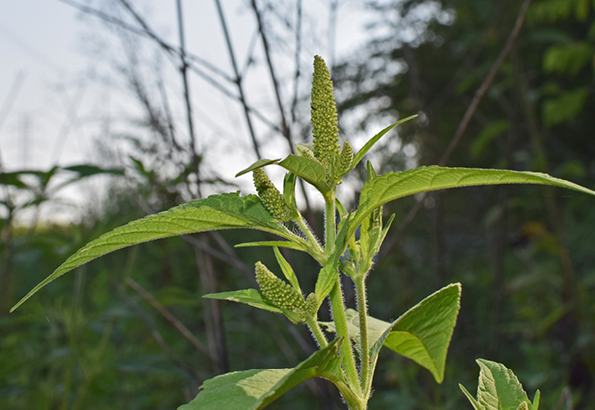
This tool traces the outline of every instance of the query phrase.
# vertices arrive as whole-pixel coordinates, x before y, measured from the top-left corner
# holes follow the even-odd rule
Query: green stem
[[[359,322],[360,336],[361,374],[360,372],[361,385],[366,397],[368,393],[367,387],[368,385],[368,379],[370,376],[370,362],[368,336],[367,313],[367,300],[365,280],[365,275],[363,275],[354,281],[356,290],[357,298]]]
[[[321,348],[325,348],[328,344],[328,342],[321,329],[316,318],[311,318],[306,321],[308,327],[319,346]]]
[[[311,245],[320,253],[323,253],[323,251],[318,240],[312,231],[304,220],[302,215],[298,212],[294,220],[295,222],[306,237]]]
[[[340,380],[333,379],[329,379],[338,389],[343,397],[345,401],[348,406],[349,410],[362,410],[366,408],[366,405],[360,397],[353,392],[347,384]]]
[[[335,285],[329,296],[331,303],[331,310],[335,324],[337,337],[342,337],[340,349],[344,370],[351,388],[361,392],[357,369],[349,335],[345,311],[344,301],[340,279],[340,275],[337,274]],[[334,249],[336,236],[335,192],[325,195],[325,250],[329,258]]]

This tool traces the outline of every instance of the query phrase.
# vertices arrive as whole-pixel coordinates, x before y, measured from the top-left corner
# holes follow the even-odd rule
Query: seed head
[[[284,223],[292,219],[292,213],[283,196],[276,188],[262,168],[259,168],[253,171],[253,177],[254,185],[263,204],[273,217]]]
[[[303,321],[303,316],[307,309],[306,303],[300,293],[290,285],[277,277],[261,262],[255,263],[255,276],[261,292],[264,298],[278,308],[282,310],[298,314]]]
[[[313,134],[314,150],[314,154],[323,164],[328,165],[339,152],[339,136],[337,110],[333,91],[333,87],[329,71],[323,59],[319,56],[315,56],[311,98],[311,117]]]

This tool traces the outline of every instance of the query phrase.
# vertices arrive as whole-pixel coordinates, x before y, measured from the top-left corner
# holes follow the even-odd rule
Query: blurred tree
[[[589,0],[539,0],[524,9],[531,2],[475,0],[423,1],[389,0],[367,2],[378,15],[370,24],[370,41],[337,69],[335,76],[340,85],[340,105],[346,114],[368,113],[358,126],[367,130],[388,116],[422,114],[416,126],[399,130],[400,151],[377,156],[380,168],[405,168],[413,162],[539,170],[593,185],[595,180],[595,145],[593,141],[593,113],[595,109],[595,22],[595,5]],[[545,188],[540,195],[511,195],[508,190],[493,189],[492,193],[436,194],[419,199],[413,210],[404,208],[395,229],[403,247],[394,242],[385,244],[384,255],[397,255],[382,264],[398,270],[399,287],[403,301],[412,293],[423,294],[428,283],[443,282],[453,274],[467,284],[466,315],[459,337],[466,338],[457,345],[466,352],[450,361],[454,373],[462,374],[469,352],[508,359],[550,393],[545,404],[552,407],[570,390],[578,409],[593,401],[595,361],[594,318],[592,305],[593,279],[592,257],[584,255],[582,243],[594,241],[594,233],[586,231],[579,221],[593,221],[595,211],[584,202],[565,198]],[[432,255],[428,266],[427,253]]]

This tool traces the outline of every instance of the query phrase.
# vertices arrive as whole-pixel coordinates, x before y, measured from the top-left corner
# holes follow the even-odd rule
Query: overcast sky
[[[97,161],[93,142],[103,136],[105,120],[116,123],[134,111],[133,104],[121,89],[106,86],[102,81],[109,63],[105,57],[113,50],[113,58],[118,59],[118,44],[98,20],[81,14],[72,7],[57,0],[4,1],[0,22],[0,150],[5,169],[32,168],[46,168],[52,165]],[[215,167],[226,178],[232,178],[236,171],[254,160],[240,107],[200,78],[191,76],[191,85],[200,149],[208,148],[211,168]],[[186,1],[184,5],[187,44],[189,51],[222,68],[231,75],[232,71],[213,0]],[[336,55],[337,61],[355,51],[365,38],[364,26],[369,18],[361,1],[339,1],[336,31]],[[302,58],[306,65],[317,52],[329,60],[329,0],[305,0],[303,29],[306,37]],[[222,0],[239,62],[243,64],[255,31],[255,20],[246,0]],[[135,0],[133,4],[162,36],[174,45],[178,44],[173,0]],[[257,64],[246,77],[247,93],[253,105],[276,119],[274,100],[261,52],[256,51]],[[289,101],[292,75],[291,55],[293,45],[289,36],[281,40],[273,51],[283,87],[284,100]],[[257,122],[257,129],[266,155],[280,156],[278,150],[287,148],[281,143],[267,143],[268,129]],[[287,13],[284,17],[293,22],[294,1],[287,0],[278,2]],[[177,78],[171,78],[172,94],[182,92]],[[101,1],[72,0],[95,6],[106,3]],[[175,67],[166,60],[170,75],[175,76]],[[182,108],[176,109],[177,119],[184,121]],[[305,80],[300,93],[306,95],[309,89]],[[269,16],[270,21],[282,21]]]

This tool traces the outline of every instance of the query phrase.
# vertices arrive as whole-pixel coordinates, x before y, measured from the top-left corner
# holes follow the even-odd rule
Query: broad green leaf
[[[290,155],[277,164],[281,166],[296,175],[300,177],[317,188],[320,192],[325,193],[329,191],[331,187],[326,178],[326,172],[321,164],[317,160],[307,157],[294,155]]]
[[[240,243],[233,246],[237,248],[256,247],[281,247],[295,250],[305,252],[307,252],[307,248],[303,245],[295,242],[289,241],[257,241],[251,242]]]
[[[291,285],[297,290],[301,292],[301,289],[297,278],[295,273],[293,269],[289,263],[284,257],[280,251],[278,247],[274,247],[273,250],[277,261],[284,275]]]
[[[228,291],[203,295],[203,298],[231,301],[238,303],[246,304],[253,307],[276,313],[282,313],[281,310],[270,304],[264,300],[258,290],[254,289],[242,289],[244,290]]]
[[[461,286],[458,282],[447,286],[427,297],[405,313],[395,321],[391,323],[368,316],[368,334],[370,349],[370,355],[373,359],[384,346],[403,356],[408,358],[430,371],[438,383],[442,382],[444,375],[448,347],[453,333],[460,306]],[[356,346],[359,345],[359,321],[356,310],[348,309],[347,316],[350,334],[354,339]],[[327,323],[321,323],[327,330],[334,331],[334,325]]]
[[[265,166],[277,163],[280,159],[259,159],[248,167],[242,170],[235,175],[235,177],[238,177],[259,168],[261,168]]]
[[[438,384],[443,381],[446,362],[447,352],[454,329],[460,307],[461,290],[461,283],[454,283],[443,288],[424,299],[393,322],[377,341],[371,343],[371,356],[375,357],[383,345],[396,352],[409,358],[430,371]]]
[[[312,378],[318,377],[333,379],[338,365],[337,339],[326,347],[316,352],[296,367],[289,369],[259,369],[231,372],[205,381],[195,399],[188,403],[179,407],[178,410],[252,410],[261,409],[268,405],[294,387]]]
[[[228,194],[214,195],[204,199],[193,201],[147,217],[136,220],[115,229],[90,242],[71,256],[52,273],[36,286],[10,310],[13,311],[38,291],[52,281],[70,271],[103,255],[129,246],[167,237],[177,236],[215,230],[249,228],[273,233],[286,238],[296,239],[283,226],[277,223],[263,206],[256,195],[240,196],[237,192]]]
[[[553,177],[543,173],[503,170],[498,169],[454,168],[435,166],[427,166],[403,172],[389,173],[378,177],[366,183],[362,189],[356,221],[360,222],[366,215],[379,206],[394,200],[419,193],[451,188],[473,186],[507,184],[534,184],[547,185],[570,189],[589,194],[595,195],[595,191],[589,189],[565,180]]]
[[[371,148],[386,134],[394,128],[417,117],[419,115],[415,114],[402,119],[394,123],[383,129],[375,135],[369,140],[366,143],[357,153],[354,158],[351,168],[354,169],[364,157]]]
[[[467,390],[462,386],[460,386],[462,391],[469,399],[475,408],[483,410],[527,410],[536,408],[535,406],[539,404],[539,393],[536,394],[536,403],[532,404],[518,379],[511,370],[499,363],[478,358],[477,362],[480,368],[479,378],[477,392],[477,398],[473,399]]]

